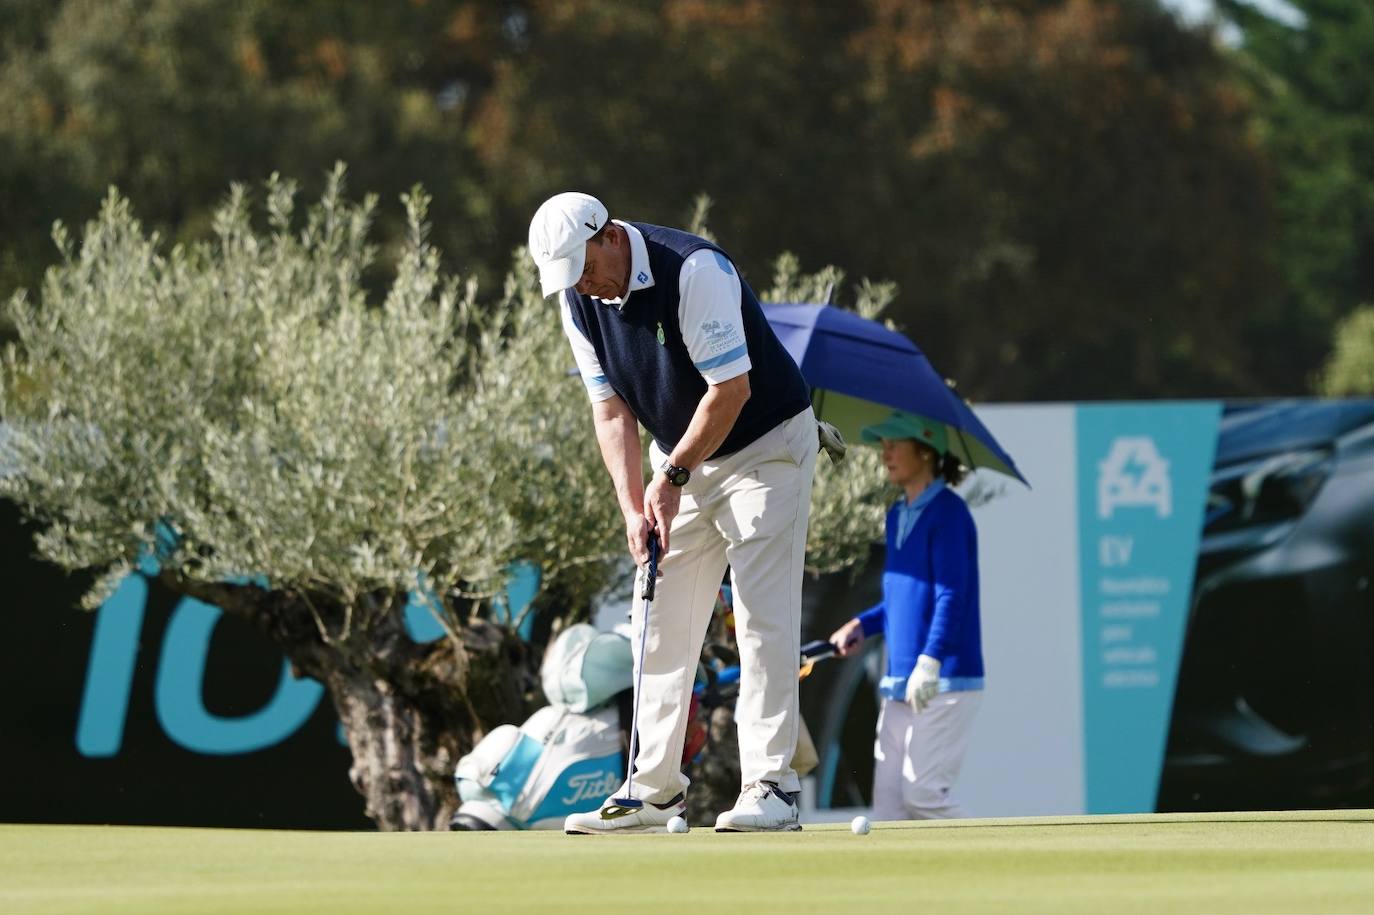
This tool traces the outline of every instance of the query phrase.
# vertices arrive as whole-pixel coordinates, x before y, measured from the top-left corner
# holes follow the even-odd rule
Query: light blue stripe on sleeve
[[[590,384],[595,385],[605,384],[607,381],[607,377],[603,375],[598,375],[590,378]]]
[[[695,368],[699,371],[704,371],[727,364],[747,355],[747,344],[742,344],[737,347],[723,354],[695,364]]]
[[[713,251],[716,261],[721,270],[728,276],[734,276],[734,271],[729,260],[718,251]]]

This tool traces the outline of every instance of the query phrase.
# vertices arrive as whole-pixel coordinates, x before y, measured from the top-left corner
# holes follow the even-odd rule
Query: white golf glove
[[[830,423],[818,420],[817,424],[819,443],[819,450],[826,453],[832,464],[838,464],[844,459],[847,449],[847,445],[838,429]]]
[[[923,654],[918,658],[916,666],[908,679],[905,698],[915,712],[919,713],[925,709],[938,693],[941,662],[937,659]]]

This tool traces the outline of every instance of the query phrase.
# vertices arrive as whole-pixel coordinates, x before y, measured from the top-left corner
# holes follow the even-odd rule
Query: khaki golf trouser
[[[926,709],[917,714],[906,701],[886,699],[882,702],[875,743],[873,810],[875,820],[963,818],[968,815],[951,793],[966,753],[974,719],[982,698],[982,690],[940,692]]]
[[[736,453],[700,465],[684,488],[649,616],[643,669],[634,793],[639,799],[663,803],[689,786],[681,765],[691,692],[707,626],[727,564],[731,569],[736,633],[742,664],[736,711],[743,783],[772,780],[787,792],[801,789],[791,765],[799,729],[798,676],[802,576],[812,481],[818,446],[815,418],[809,407]],[[644,607],[637,585],[632,616],[636,654]],[[651,451],[652,466],[660,465],[664,457],[655,446]]]

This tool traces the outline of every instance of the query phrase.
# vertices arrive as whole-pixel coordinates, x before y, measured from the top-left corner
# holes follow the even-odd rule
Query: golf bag
[[[458,830],[494,830],[560,828],[568,814],[592,810],[620,786],[624,769],[619,710],[615,702],[586,713],[575,712],[565,706],[551,705],[539,710],[518,728],[505,724],[491,731],[456,767],[456,782],[462,803],[450,826]]]
[[[595,809],[603,799],[619,787],[624,764],[622,706],[631,694],[633,663],[629,639],[618,633],[600,633],[591,625],[579,624],[566,629],[550,644],[541,666],[541,683],[551,704],[537,711],[518,728],[507,723],[492,730],[456,766],[455,779],[462,804],[450,822],[453,830],[492,830],[558,828],[568,814]]]
[[[594,810],[623,783],[633,700],[633,665],[629,638],[617,632],[603,633],[584,623],[564,630],[550,646],[541,667],[541,683],[551,704],[533,714],[521,726],[501,725],[490,732],[456,766],[455,779],[462,804],[451,820],[452,830],[560,829],[567,814]],[[699,698],[694,696],[683,762],[693,759],[705,743],[707,733],[698,718]]]
[[[603,632],[583,623],[563,631],[549,647],[541,667],[541,684],[550,703],[518,727],[508,724],[493,729],[458,763],[454,775],[462,804],[452,818],[450,829],[471,831],[561,828],[567,814],[593,811],[622,785],[633,707],[633,664],[630,639],[620,632]],[[729,587],[721,588],[692,697],[682,760],[684,767],[700,759],[710,740],[711,713],[722,706],[732,707],[738,691],[739,667],[733,648],[733,622]],[[819,761],[803,721],[793,768],[803,776]]]

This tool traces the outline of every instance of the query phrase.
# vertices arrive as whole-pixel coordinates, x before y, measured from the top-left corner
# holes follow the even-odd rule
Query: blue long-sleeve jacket
[[[941,661],[940,691],[982,689],[984,676],[981,642],[976,526],[963,499],[948,489],[941,491],[924,507],[912,530],[900,547],[896,545],[900,502],[889,511],[886,523],[887,552],[883,577],[883,601],[858,616],[866,638],[882,631],[887,641],[888,669],[882,683],[882,693],[890,698],[903,698],[907,679],[923,653]]]

